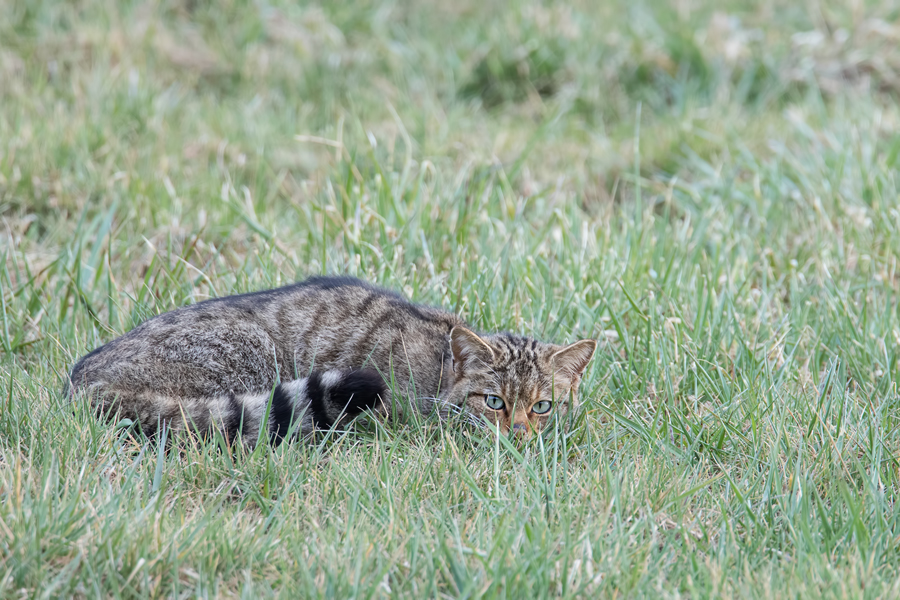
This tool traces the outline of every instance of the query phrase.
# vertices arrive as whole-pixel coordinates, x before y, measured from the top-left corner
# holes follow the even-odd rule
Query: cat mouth
[[[512,435],[519,436],[530,437],[532,432],[532,428],[520,423],[517,423],[512,426],[509,433]]]

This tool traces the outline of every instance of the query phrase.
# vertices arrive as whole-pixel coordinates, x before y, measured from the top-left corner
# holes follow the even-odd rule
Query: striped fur
[[[273,390],[254,393],[229,394],[208,398],[175,398],[148,393],[140,398],[139,408],[130,414],[140,423],[145,434],[154,435],[164,421],[170,430],[189,429],[200,431],[217,430],[230,442],[240,438],[252,445],[263,432],[275,446],[291,433],[309,432],[316,428],[326,430],[351,418],[368,409],[378,409],[387,389],[380,375],[371,368],[353,371],[338,371],[314,372],[305,378],[278,383]],[[117,406],[113,404],[98,409],[108,412]],[[265,419],[264,432],[260,430]]]
[[[292,430],[302,434],[339,425],[370,408],[388,414],[395,396],[405,397],[423,412],[461,410],[477,421],[493,421],[505,430],[528,431],[541,428],[551,413],[565,408],[559,400],[576,391],[580,378],[593,353],[596,343],[588,339],[563,347],[509,334],[476,334],[452,313],[412,303],[396,294],[347,277],[317,277],[291,286],[202,302],[159,315],[83,357],[73,368],[64,393],[88,399],[99,413],[135,419],[150,434],[162,423],[201,430],[217,429],[228,439],[253,443],[264,429],[273,443],[279,443]],[[554,411],[537,415],[532,409],[543,400],[554,403]],[[491,395],[504,398],[501,411],[487,406]]]

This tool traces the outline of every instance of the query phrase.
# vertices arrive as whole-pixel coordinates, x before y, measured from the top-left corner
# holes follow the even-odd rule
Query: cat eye
[[[532,408],[532,412],[536,414],[544,414],[550,411],[552,406],[552,402],[545,400],[543,400],[536,403]]]
[[[485,395],[485,402],[488,407],[494,410],[501,410],[505,408],[505,403],[501,397],[494,395]]]

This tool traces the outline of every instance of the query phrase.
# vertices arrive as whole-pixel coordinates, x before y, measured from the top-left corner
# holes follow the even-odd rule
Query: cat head
[[[567,346],[559,346],[505,333],[480,336],[463,327],[457,326],[450,332],[453,372],[453,384],[445,399],[451,403],[462,408],[479,421],[486,420],[499,426],[502,432],[528,435],[541,431],[553,414],[565,414],[571,394],[574,399],[582,375],[594,353],[597,344],[593,339],[581,340]]]

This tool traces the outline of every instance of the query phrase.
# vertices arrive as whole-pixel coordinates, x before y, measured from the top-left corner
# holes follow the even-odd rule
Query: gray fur
[[[288,407],[300,431],[309,432],[317,423],[335,424],[366,408],[389,410],[391,399],[373,371],[399,396],[411,399],[422,412],[459,407],[478,417],[485,416],[509,430],[515,409],[524,414],[538,398],[559,398],[574,390],[596,344],[587,339],[566,348],[506,334],[480,336],[469,330],[461,319],[446,311],[414,304],[394,293],[345,277],[315,277],[300,283],[272,290],[210,300],[159,315],[83,357],[73,368],[65,393],[86,396],[98,412],[132,418],[151,430],[163,420],[172,426],[191,425],[201,430],[213,427],[254,441],[267,408]],[[503,394],[508,406],[506,418],[483,406],[487,394]],[[265,428],[282,436],[286,426],[272,423]],[[529,421],[529,429],[542,427],[546,416]]]

